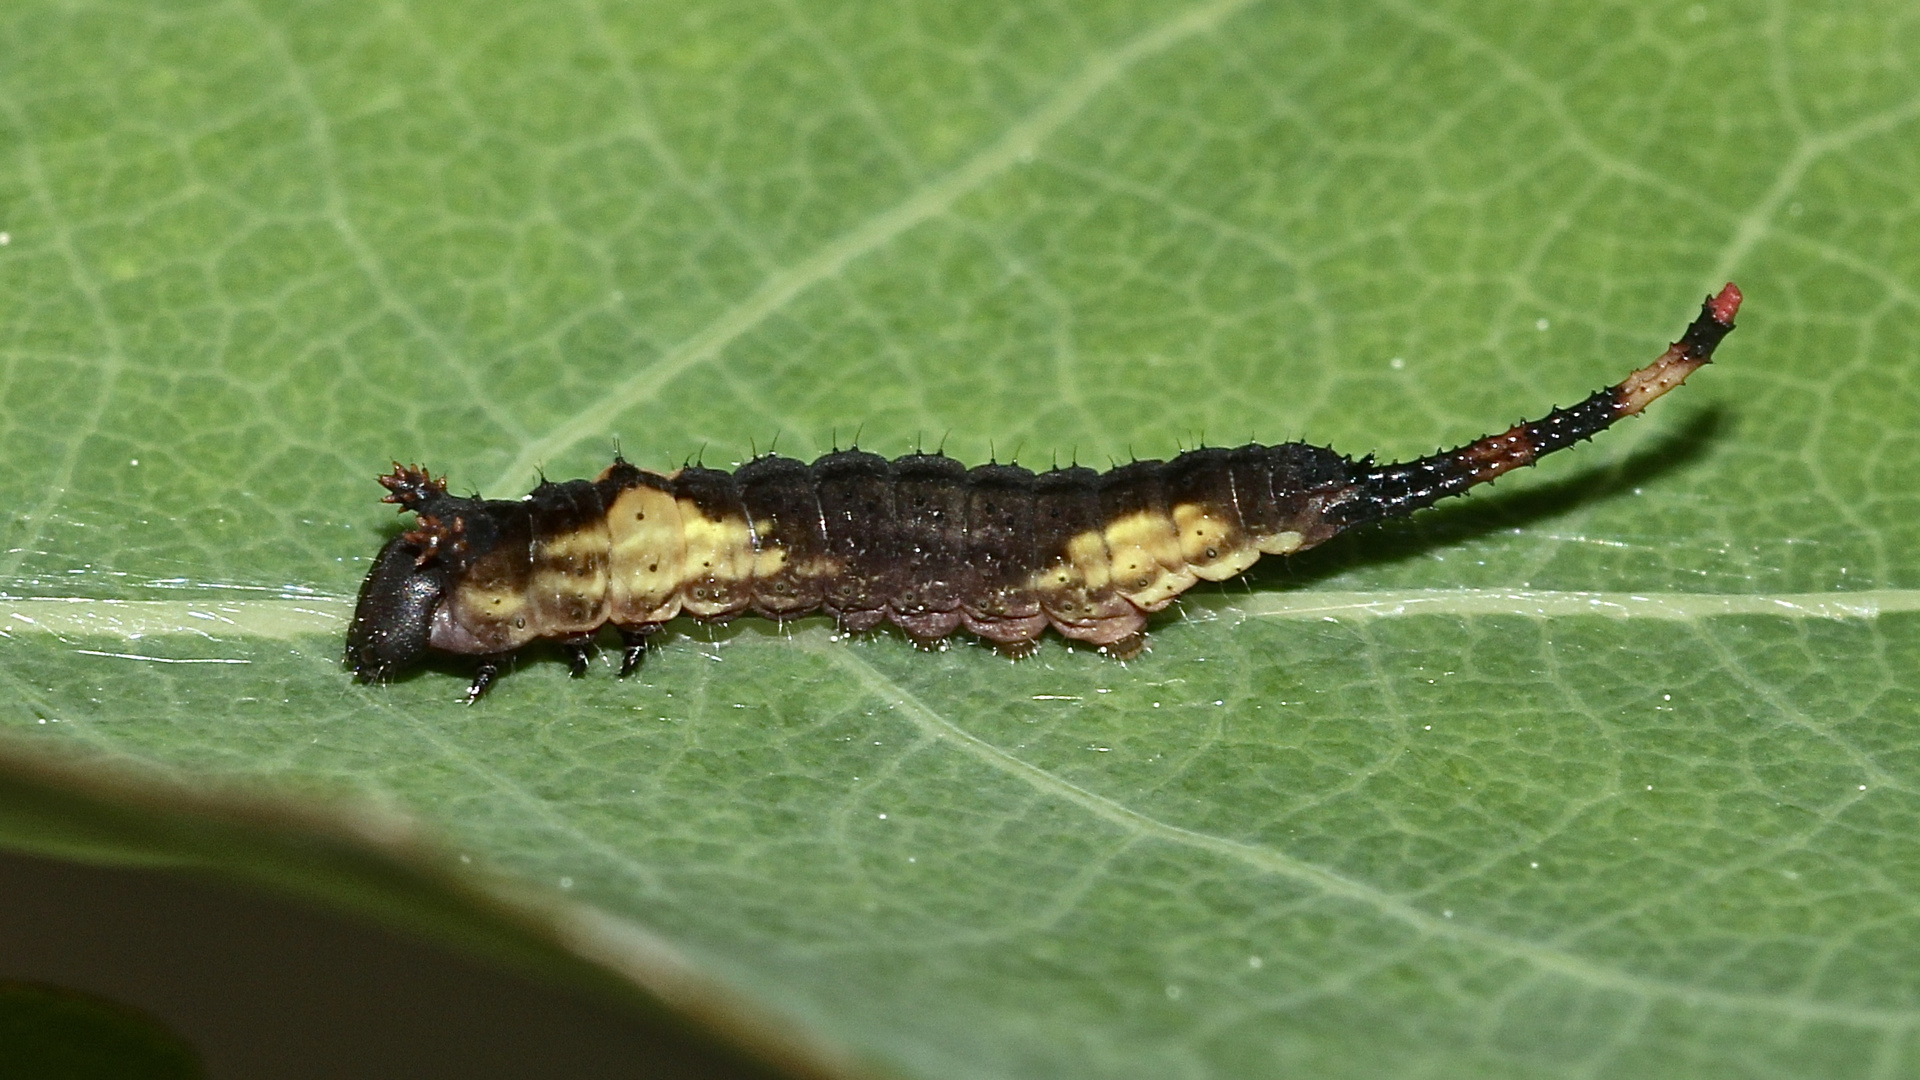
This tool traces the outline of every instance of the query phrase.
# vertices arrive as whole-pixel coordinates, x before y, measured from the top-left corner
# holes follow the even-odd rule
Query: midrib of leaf
[[[1075,774],[1018,756],[959,711],[883,670],[892,654],[873,656],[829,643],[825,620],[815,619],[791,636],[794,650],[821,670],[836,670],[921,733],[916,745],[951,747],[1010,778],[1149,845],[1166,845],[1244,868],[1247,876],[1289,879],[1421,937],[1450,941],[1546,973],[1646,1000],[1789,1021],[1828,1021],[1886,1033],[1914,1031],[1920,1010],[1822,1003],[1793,988],[1771,996],[1694,987],[1686,972],[1645,978],[1573,943],[1581,928],[1535,935],[1502,933],[1498,925],[1444,918],[1422,907],[1429,890],[1397,890],[1334,863],[1290,856],[1289,846],[1241,842],[1232,831],[1183,829],[1180,816],[1074,784]],[[879,254],[992,182],[1142,59],[1211,29],[1249,4],[1222,0],[1167,15],[1167,20],[1066,74],[1011,126],[990,132],[961,163],[837,234],[819,236],[791,262],[760,261],[757,280],[585,410],[532,425],[500,424],[513,460],[489,491],[522,491],[534,468],[613,428],[692,370],[728,368],[737,342],[863,259]],[[1699,287],[1750,272],[1749,255],[1762,239],[1860,274],[1902,304],[1914,298],[1899,273],[1825,241],[1774,228],[1777,217],[1821,158],[1920,115],[1920,98],[1828,131],[1813,131],[1782,93],[1797,141],[1761,167],[1759,188],[1734,203],[1610,149],[1582,127],[1559,86],[1524,63],[1526,55],[1474,35],[1466,20],[1391,0],[1386,9],[1487,65],[1490,84],[1504,82],[1535,99],[1570,149],[1603,173],[1687,207],[1720,234],[1684,258],[1688,273],[1710,266]],[[75,665],[248,663],[260,643],[301,640],[332,653],[353,603],[349,597],[308,595],[302,589],[181,588],[173,600],[124,602],[58,593],[85,590],[84,578],[30,580],[20,573],[21,555],[38,541],[15,547],[12,572],[0,571],[16,592],[55,594],[0,601],[0,636],[35,638],[39,651],[87,654]],[[1184,620],[1233,624],[1260,619],[1354,623],[1429,615],[1445,620],[1520,618],[1591,627],[1595,617],[1708,626],[1715,619],[1872,620],[1885,613],[1920,611],[1920,589],[1882,589],[1840,593],[1632,592],[1630,575],[1595,579],[1604,593],[1495,588],[1208,592],[1183,602]],[[377,292],[417,333],[421,308],[395,292],[349,214],[352,192],[338,187],[327,115],[307,85],[282,32],[246,9],[286,69],[327,175],[327,213]],[[632,871],[632,854],[611,849],[562,805],[485,760],[484,746],[444,738],[396,710],[383,710],[459,770],[563,836]],[[1817,723],[1719,640],[1709,640],[1731,685],[1793,726]],[[608,939],[639,926],[598,908],[568,905],[583,918],[576,949],[605,958]],[[61,508],[66,483],[43,488],[19,527],[39,531]],[[1753,861],[1807,841],[1797,833],[1773,839],[1759,855],[1703,868],[1701,880],[1753,868]],[[634,132],[671,169],[674,153],[643,119]],[[1516,267],[1515,296],[1526,297],[1544,242]],[[1599,922],[1614,925],[1640,909],[1632,902],[1605,912]],[[1893,1073],[1900,1054],[1890,1038],[1881,1053],[1882,1073]],[[110,381],[99,388],[92,428],[114,395]],[[1611,791],[1565,804],[1569,812],[1617,797]],[[468,394],[499,424],[493,395]],[[437,330],[422,337],[444,356],[451,348]],[[1180,634],[1183,618],[1161,619],[1157,633]],[[642,82],[626,72],[633,101],[643,97]],[[82,734],[110,758],[121,748]],[[614,39],[598,19],[588,19],[611,47]],[[1089,182],[1120,184],[1083,169]]]
[[[1263,619],[1350,620],[1420,616],[1644,619],[1683,622],[1735,616],[1768,616],[1792,619],[1871,619],[1883,614],[1920,611],[1920,589],[1877,589],[1842,592],[1758,594],[1658,591],[1566,591],[1519,589],[1410,589],[1402,590],[1267,592],[1235,597],[1213,594],[1187,599],[1180,605],[1184,618],[1247,621]],[[44,596],[0,600],[0,634],[43,634],[128,640],[172,636],[284,640],[313,635],[340,636],[350,616],[353,600],[341,597],[259,600],[127,600]]]
[[[1909,1030],[1920,1018],[1913,1010],[1828,1004],[1802,997],[1728,992],[1638,974],[1565,949],[1436,915],[1399,895],[1260,845],[1175,825],[1082,786],[979,737],[817,627],[791,635],[793,646],[838,669],[917,728],[924,740],[958,750],[1051,798],[1059,799],[1128,834],[1238,863],[1256,874],[1282,876],[1335,900],[1352,903],[1419,934],[1486,951],[1588,986],[1726,1011],[1776,1016],[1787,1020],[1837,1023],[1889,1032]],[[1417,614],[1467,617],[1489,615],[1552,617],[1604,614],[1619,618],[1697,621],[1723,615],[1771,615],[1788,618],[1869,618],[1880,612],[1920,611],[1920,590],[1880,590],[1846,594],[1844,604],[1832,594],[1760,596],[1667,593],[1631,594],[1485,590],[1411,590],[1264,596],[1197,605],[1221,617],[1327,619],[1400,617]],[[190,601],[109,601],[39,598],[5,604],[13,623],[5,632],[139,638],[186,634],[205,636],[211,618],[226,636],[275,639],[337,632],[350,603],[343,599],[248,601],[209,604]],[[441,755],[539,818],[556,833],[643,878],[646,870],[629,855],[593,835],[514,781],[418,725],[409,725]],[[220,662],[101,652],[93,655],[163,662]],[[590,956],[605,951],[588,940],[574,943]]]

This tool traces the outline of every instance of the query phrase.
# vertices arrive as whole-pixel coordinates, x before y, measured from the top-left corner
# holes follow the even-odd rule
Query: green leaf
[[[183,1040],[151,1018],[116,1003],[57,987],[0,981],[0,1075],[55,1080],[193,1080],[206,1075],[196,1054]]]
[[[273,860],[323,828],[300,811],[210,841],[203,800],[289,801],[417,820],[450,861],[361,837],[364,849],[416,865],[445,909],[539,912],[536,948],[592,959],[756,1053],[835,1072],[852,1059],[904,1076],[1905,1075],[1920,1072],[1920,760],[1912,733],[1920,694],[1920,374],[1915,374],[1917,26],[1900,6],[1195,4],[126,4],[17,0],[0,14],[0,478],[5,752],[163,794],[64,780],[132,812],[75,825],[41,787],[5,801],[9,842],[130,858],[191,857],[362,906],[332,862]],[[894,635],[839,641],[825,622],[680,626],[636,678],[569,680],[555,655],[534,652],[474,709],[455,664],[386,687],[351,686],[337,664],[344,614],[369,557],[397,525],[370,478],[392,458],[424,462],[496,497],[603,467],[615,446],[644,467],[862,447],[1094,464],[1255,436],[1407,458],[1569,402],[1652,358],[1730,277],[1749,301],[1718,362],[1638,421],[1465,501],[1193,593],[1131,665],[1054,642],[1020,665],[970,643],[923,655]]]

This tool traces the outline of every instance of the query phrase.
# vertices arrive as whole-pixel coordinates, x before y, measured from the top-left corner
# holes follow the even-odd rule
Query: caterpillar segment
[[[1080,466],[1037,473],[1012,465],[967,466],[935,452],[889,459],[857,449],[832,453],[810,464],[768,454],[732,472],[694,467],[657,474],[618,459],[596,479],[542,484],[521,500],[450,496],[443,479],[399,463],[380,481],[416,525],[385,544],[363,584],[347,638],[347,662],[360,681],[390,680],[434,652],[479,658],[468,701],[485,693],[505,657],[536,639],[558,642],[577,676],[587,669],[591,642],[609,625],[622,635],[622,675],[636,668],[652,635],[676,616],[715,621],[749,613],[784,621],[824,610],[849,632],[891,623],[924,646],[964,630],[1018,656],[1032,649],[1047,628],[1126,659],[1140,652],[1148,619],[1197,582],[1233,578],[1265,555],[1291,555],[1356,526],[1408,514],[1591,437],[1665,393],[1707,362],[1733,324],[1741,293],[1728,283],[1664,355],[1621,382],[1542,418],[1418,460],[1383,465],[1302,443],[1197,449],[1165,461],[1137,461],[1101,474]]]

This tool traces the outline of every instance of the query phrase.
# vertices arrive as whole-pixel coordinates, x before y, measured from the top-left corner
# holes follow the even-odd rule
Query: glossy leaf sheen
[[[1920,1072],[1920,757],[1913,732],[1920,679],[1914,188],[1920,39],[1898,7],[1293,4],[133,4],[17,0],[0,13],[0,530],[0,589],[77,603],[10,608],[0,651],[8,745],[246,790],[339,796],[419,817],[458,855],[663,938],[753,1008],[905,1076],[1826,1076]],[[371,478],[399,457],[496,496],[603,467],[615,442],[644,467],[862,447],[1094,464],[1255,436],[1410,457],[1568,402],[1650,360],[1729,277],[1749,301],[1718,362],[1642,419],[1459,504],[1209,589],[1155,624],[1152,654],[1127,666],[1055,642],[1017,666],[971,644],[923,655],[895,635],[839,642],[823,620],[680,630],[626,683],[533,653],[476,709],[453,667],[385,687],[351,687],[336,662],[345,600],[395,520]]]

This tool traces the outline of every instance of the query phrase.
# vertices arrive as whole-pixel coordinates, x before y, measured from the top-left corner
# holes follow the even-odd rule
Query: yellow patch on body
[[[543,635],[560,635],[589,632],[606,621],[609,613],[610,534],[606,521],[594,521],[570,533],[536,539],[531,552],[532,565],[528,591],[532,601],[532,611]]]
[[[1025,589],[1038,596],[1046,610],[1063,619],[1079,620],[1097,617],[1092,600],[1092,594],[1106,590],[1112,580],[1104,535],[1097,530],[1080,533],[1069,540],[1064,553],[1053,558],[1026,580]]]
[[[1155,611],[1165,607],[1197,580],[1182,555],[1179,538],[1172,521],[1165,516],[1142,511],[1126,515],[1108,524],[1103,530],[1114,586],[1119,593],[1144,610]]]
[[[749,592],[744,586],[754,572],[755,555],[751,530],[745,520],[733,516],[716,520],[708,518],[690,500],[680,500],[678,506],[682,522],[685,556],[683,567],[682,603],[686,613],[697,616],[716,616],[739,610],[749,601]]]
[[[1098,591],[1108,586],[1112,576],[1110,556],[1104,535],[1096,530],[1075,535],[1068,543],[1066,562],[1080,586],[1089,592]],[[1067,583],[1065,576],[1059,578],[1062,584]],[[1056,570],[1056,576],[1063,572]]]
[[[753,554],[751,566],[751,575],[756,580],[768,579],[780,573],[787,566],[787,550],[778,544],[762,544],[760,549]]]
[[[1240,538],[1238,527],[1209,512],[1207,508],[1199,504],[1183,503],[1173,507],[1171,512],[1183,559],[1192,573],[1201,579],[1212,581],[1226,580],[1242,572],[1258,561],[1260,551]]]
[[[522,551],[496,551],[481,559],[458,584],[449,599],[451,617],[488,651],[507,651],[538,637],[542,628],[529,596],[523,587],[526,553]],[[519,566],[512,565],[517,558]]]
[[[831,560],[816,556],[801,564],[791,563],[791,553],[784,540],[785,533],[809,528],[807,521],[789,522],[776,517],[763,517],[752,522],[752,541],[755,547],[751,570],[753,580],[757,583],[764,583],[783,575],[789,579],[805,579],[831,577],[840,574],[841,568]]]
[[[1290,529],[1260,540],[1257,545],[1258,551],[1265,554],[1287,555],[1300,550],[1305,539],[1302,533]]]
[[[669,493],[643,484],[623,491],[610,509],[607,520],[610,544],[609,619],[626,626],[664,622],[680,614],[686,538],[677,502]]]

